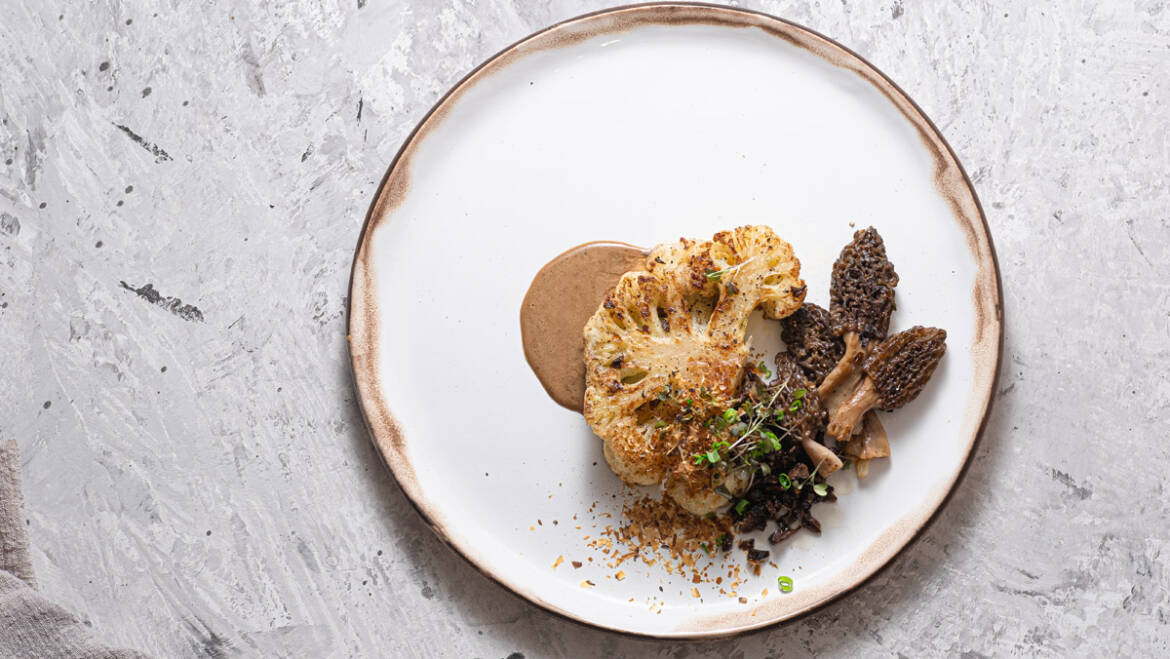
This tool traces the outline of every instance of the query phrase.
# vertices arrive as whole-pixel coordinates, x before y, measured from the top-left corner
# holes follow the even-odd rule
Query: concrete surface
[[[859,592],[802,621],[733,641],[659,644],[593,631],[548,615],[482,578],[433,538],[393,484],[367,439],[352,393],[344,340],[345,293],[352,249],[371,194],[403,137],[440,94],[480,60],[535,28],[600,6],[564,0],[222,2],[8,0],[0,18],[0,433],[18,439],[24,454],[28,517],[42,590],[87,621],[101,640],[169,657],[578,656],[644,657],[1096,655],[1170,655],[1166,416],[1170,409],[1170,191],[1170,9],[1165,2],[752,2],[747,4],[811,26],[861,52],[905,88],[939,125],[975,179],[998,249],[1006,292],[1007,336],[997,405],[967,478],[926,536]]]

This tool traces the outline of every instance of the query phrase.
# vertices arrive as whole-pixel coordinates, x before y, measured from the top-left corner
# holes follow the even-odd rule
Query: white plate
[[[762,14],[704,6],[657,5],[616,9],[557,24],[506,49],[466,77],[426,116],[395,158],[374,202],[354,261],[350,314],[351,353],[360,400],[374,439],[404,491],[441,537],[485,574],[548,610],[607,629],[663,637],[728,635],[808,612],[861,583],[899,552],[931,518],[960,477],[985,418],[997,370],[1001,333],[999,280],[991,241],[971,184],[937,130],[900,89],[852,52],[804,28]],[[600,445],[581,417],[551,402],[523,359],[518,318],[521,301],[538,268],[569,247],[592,240],[615,240],[648,246],[682,236],[708,238],[717,230],[750,223],[769,224],[795,247],[811,300],[825,305],[831,264],[856,227],[877,226],[901,278],[892,330],[923,323],[947,329],[949,353],[923,395],[904,410],[884,417],[895,454],[858,487],[851,473],[833,476],[841,501],[816,508],[826,527],[821,538],[805,533],[777,547],[771,568],[739,590],[747,605],[704,583],[696,600],[689,580],[627,561],[625,581],[614,580],[582,538],[617,520],[628,491],[606,467]],[[796,590],[781,595],[775,585],[778,573],[794,577]]]

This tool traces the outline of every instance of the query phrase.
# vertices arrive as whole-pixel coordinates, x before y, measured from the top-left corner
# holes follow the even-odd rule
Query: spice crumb
[[[624,580],[626,576],[624,572],[625,571],[619,571],[614,575],[617,580],[620,581]]]
[[[597,585],[593,582],[589,580],[585,580],[580,583],[580,587],[585,588],[591,588]]]
[[[562,556],[558,556],[558,557],[553,564],[551,568],[555,570],[558,566],[564,562],[563,554]]]
[[[574,569],[578,569],[582,567],[582,562],[578,561],[571,561],[571,565],[572,565]]]
[[[700,597],[700,593],[697,588],[693,588],[691,589],[691,593],[695,599]]]

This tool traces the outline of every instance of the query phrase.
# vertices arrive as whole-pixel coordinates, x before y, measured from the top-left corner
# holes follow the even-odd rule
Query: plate
[[[763,14],[715,6],[662,4],[613,9],[560,23],[508,47],[465,77],[423,118],[392,163],[371,206],[354,260],[349,311],[350,349],[356,387],[374,441],[406,495],[442,539],[491,579],[550,611],[601,628],[657,637],[721,637],[785,620],[819,607],[864,582],[908,544],[940,508],[964,470],[989,408],[1001,349],[1001,292],[992,242],[973,188],[939,131],[901,89],[858,55],[806,28]],[[827,305],[831,263],[857,227],[877,226],[901,277],[892,330],[924,323],[949,332],[949,352],[924,394],[897,414],[883,416],[895,453],[859,484],[850,472],[832,476],[841,501],[816,508],[825,530],[819,538],[805,532],[775,548],[772,567],[738,587],[735,595],[629,560],[622,581],[591,542],[619,520],[622,504],[640,493],[622,485],[605,465],[599,442],[581,417],[551,402],[524,359],[518,318],[521,302],[534,274],[555,255],[587,241],[611,240],[649,246],[683,236],[708,239],[717,230],[746,224],[768,224],[793,245],[809,286],[808,300]],[[775,586],[780,573],[794,578],[794,591],[781,594]]]

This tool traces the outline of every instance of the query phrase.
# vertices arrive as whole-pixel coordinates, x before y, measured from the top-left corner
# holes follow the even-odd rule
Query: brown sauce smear
[[[578,412],[583,412],[585,381],[583,328],[588,319],[595,313],[606,295],[616,284],[623,274],[639,266],[648,251],[623,243],[601,241],[587,243],[573,248],[554,258],[537,273],[524,298],[520,315],[521,331],[524,353],[531,368],[551,398],[560,405]]]

